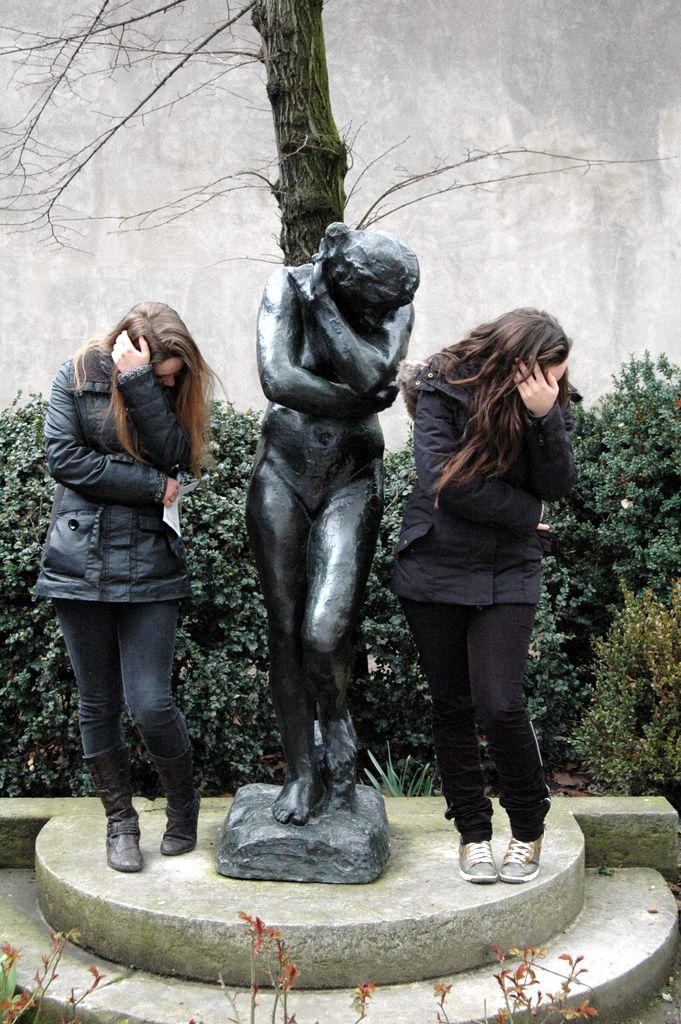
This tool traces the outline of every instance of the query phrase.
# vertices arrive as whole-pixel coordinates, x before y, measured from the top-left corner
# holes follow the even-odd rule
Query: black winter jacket
[[[395,551],[393,589],[400,596],[419,601],[483,606],[498,603],[537,603],[540,589],[542,542],[536,528],[541,518],[542,503],[566,495],[577,477],[570,441],[572,418],[569,406],[563,411],[557,402],[547,416],[533,421],[529,416],[521,454],[500,478],[477,478],[465,485],[449,484],[440,494],[437,508],[431,495],[444,466],[460,446],[468,420],[470,396],[464,387],[448,383],[433,366],[423,366],[413,379],[411,398],[417,397],[413,438],[418,481],[407,503],[401,532]]]
[[[190,595],[182,540],[164,524],[162,500],[167,477],[188,463],[189,445],[173,411],[172,398],[155,379],[152,369],[119,381],[128,414],[149,464],[134,458],[121,448],[109,410],[113,364],[110,356],[95,350],[87,354],[85,383],[78,389],[71,360],[62,366],[54,381],[45,424],[45,435],[49,471],[59,484],[36,589],[38,595],[59,598],[118,602],[141,602],[179,599]]]

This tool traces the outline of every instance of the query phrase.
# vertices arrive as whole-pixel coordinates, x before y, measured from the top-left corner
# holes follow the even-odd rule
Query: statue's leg
[[[254,474],[247,499],[247,525],[267,610],[270,669],[269,676],[271,694],[281,732],[286,768],[284,785],[273,807],[273,816],[281,823],[304,824],[323,799],[325,790],[314,750],[315,697],[306,682],[302,666],[301,634],[307,589],[306,574],[306,553],[311,520],[288,484],[267,463],[261,463]]]
[[[330,499],[313,524],[308,547],[308,597],[302,632],[303,642],[303,666],[315,689],[324,744],[324,758],[328,776],[329,807],[350,806],[355,788],[356,735],[346,704],[346,696],[354,661],[351,640],[353,628],[358,615],[375,548],[382,508],[382,463],[377,459]]]

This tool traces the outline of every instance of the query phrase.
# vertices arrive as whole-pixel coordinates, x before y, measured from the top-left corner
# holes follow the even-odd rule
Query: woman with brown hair
[[[426,364],[404,366],[402,385],[414,422],[414,441],[417,483],[407,505],[396,553],[393,586],[402,603],[431,692],[433,738],[449,819],[454,819],[460,835],[459,861],[461,877],[475,883],[526,882],[537,876],[545,818],[550,802],[537,740],[523,701],[523,678],[540,584],[541,559],[548,528],[543,522],[543,502],[565,495],[575,481],[567,366],[571,343],[554,317],[533,309],[517,309],[474,329],[465,339],[435,354]],[[499,778],[500,802],[509,815],[513,836],[499,870],[492,853],[492,805],[486,795],[479,753],[478,724],[485,735]]]
[[[213,375],[180,316],[166,304],[149,302],[137,305],[104,337],[87,343],[59,371],[54,382],[45,424],[48,468],[58,484],[36,592],[53,600],[75,674],[79,693],[79,721],[85,759],[107,815],[107,862],[115,870],[130,872],[142,869],[138,816],[133,806],[128,756],[121,730],[121,711],[128,706],[167,795],[167,826],[160,848],[164,855],[177,855],[195,848],[200,796],[193,785],[191,744],[184,719],[172,700],[171,675],[179,601],[190,595],[182,540],[164,521],[163,514],[179,498],[179,471],[200,472],[209,444],[209,412]]]

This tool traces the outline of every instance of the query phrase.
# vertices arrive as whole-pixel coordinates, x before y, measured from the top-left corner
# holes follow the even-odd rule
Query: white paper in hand
[[[194,479],[186,484],[181,484],[180,488],[180,492],[176,500],[168,507],[164,507],[163,521],[181,538],[180,512],[181,499],[184,495],[192,493],[201,483],[205,483],[209,476],[205,474],[199,479]]]
[[[163,520],[178,536],[181,536],[180,517],[180,496],[168,507],[164,507]]]

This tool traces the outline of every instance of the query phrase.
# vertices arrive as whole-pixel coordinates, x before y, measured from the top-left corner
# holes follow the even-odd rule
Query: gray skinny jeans
[[[190,742],[184,719],[174,703],[171,690],[172,667],[178,611],[178,601],[123,603],[54,599],[54,605],[75,675],[79,694],[79,722],[84,755],[90,758],[122,746],[121,714],[126,704],[150,754],[173,758],[184,752]]]

